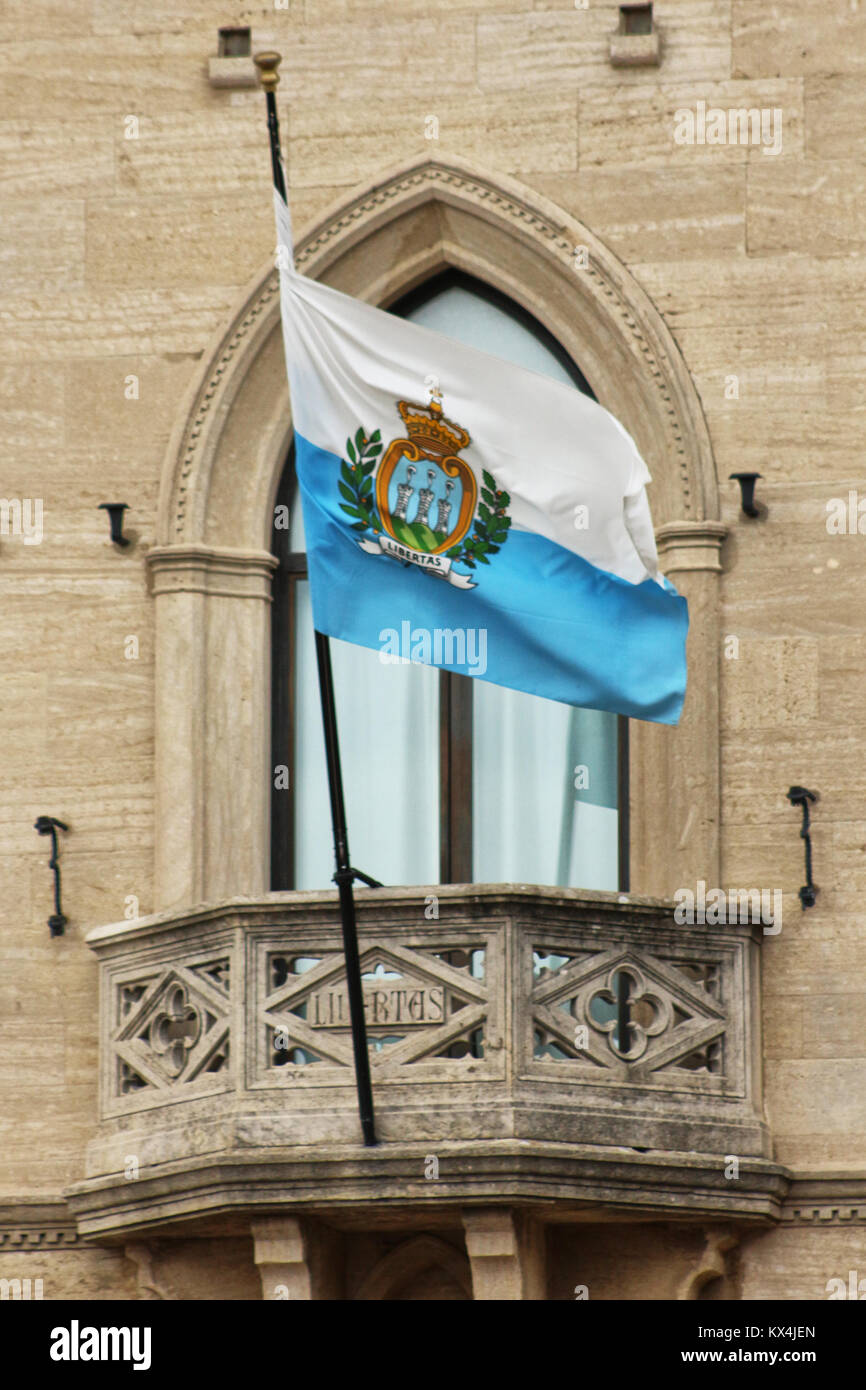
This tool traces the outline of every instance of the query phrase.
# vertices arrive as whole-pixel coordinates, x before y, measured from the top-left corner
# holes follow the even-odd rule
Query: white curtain
[[[617,716],[577,709],[475,680],[473,696],[473,877],[476,882],[522,882],[610,890],[618,886]],[[380,664],[378,653],[333,640],[331,646],[352,862],[387,884],[436,883],[439,877],[438,673],[434,668]],[[298,583],[295,778],[297,888],[325,887],[333,871],[330,817],[309,592],[306,583]],[[414,321],[571,385],[573,380],[555,356],[520,320],[465,288],[451,286],[408,315]],[[292,519],[292,551],[304,550],[299,504]]]
[[[555,885],[570,885],[596,890],[616,889],[618,882],[618,813],[616,807],[617,728],[615,715],[579,709],[476,681],[473,694],[473,877],[476,882],[511,881]]]
[[[431,667],[380,664],[379,653],[331,638],[331,650],[351,863],[386,884],[431,884],[439,881],[438,740],[438,672]],[[334,869],[332,832],[309,584],[298,582],[295,617],[297,640],[295,748],[295,887],[311,889],[329,886]]]

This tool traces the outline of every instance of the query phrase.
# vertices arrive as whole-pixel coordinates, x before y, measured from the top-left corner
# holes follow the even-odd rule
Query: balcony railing
[[[222,1206],[256,1209],[278,1202],[462,1200],[514,1196],[658,1208],[678,1203],[701,1210],[771,1216],[781,1178],[771,1163],[761,1103],[759,980],[760,929],[746,925],[682,927],[665,903],[615,895],[504,885],[360,891],[357,896],[359,937],[379,1148],[365,1151],[360,1145],[344,965],[335,893],[285,893],[261,901],[241,900],[96,929],[89,937],[101,970],[100,1127],[89,1152],[87,1178],[71,1195],[83,1228],[95,1233],[195,1218]],[[428,1157],[437,1157],[438,1181],[424,1177]],[[733,1156],[739,1165],[736,1183],[724,1177]]]

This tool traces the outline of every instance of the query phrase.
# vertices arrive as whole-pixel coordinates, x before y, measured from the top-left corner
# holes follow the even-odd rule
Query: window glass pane
[[[438,671],[418,665],[384,665],[376,652],[334,639],[330,640],[350,849],[353,865],[387,884],[437,883],[439,879],[438,758]],[[309,585],[302,581],[296,584],[295,630],[297,635],[295,746],[295,886],[300,889],[329,887],[334,870],[333,844]]]
[[[614,891],[618,887],[617,717],[609,713],[577,709],[476,680],[473,692],[473,877],[476,882],[516,881]],[[546,344],[518,318],[465,287],[450,286],[407,314],[411,320],[573,386],[574,378]]]
[[[300,494],[297,486],[295,485],[289,519],[289,552],[293,554],[305,554],[306,550],[303,516]]]
[[[527,329],[522,322],[494,304],[465,288],[453,286],[439,292],[407,315],[410,320],[452,337],[464,343],[546,375],[567,385],[574,385],[574,378],[544,343]]]

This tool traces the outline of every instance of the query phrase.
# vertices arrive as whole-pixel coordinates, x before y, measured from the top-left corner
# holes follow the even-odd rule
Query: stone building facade
[[[2,279],[0,283],[2,826],[0,845],[0,1278],[42,1280],[45,1298],[821,1298],[866,1267],[865,777],[859,692],[866,664],[861,624],[862,329],[855,306],[866,283],[862,90],[866,11],[853,0],[768,6],[756,0],[655,0],[651,15],[594,0],[302,0],[221,11],[192,0],[13,5],[0,45]],[[476,276],[531,312],[580,366],[596,395],[632,432],[653,474],[651,500],[663,567],[690,601],[689,696],[680,727],[631,726],[629,893],[603,894],[506,884],[441,886],[439,918],[424,920],[430,886],[358,893],[361,943],[370,973],[399,965],[428,1019],[373,1069],[381,1146],[360,1147],[346,1044],[335,1041],[318,1078],[271,1066],[272,1031],[290,1018],[298,1045],[315,1039],[311,1010],[333,1008],[343,989],[335,895],[269,891],[271,521],[292,427],[280,340],[267,136],[249,48],[283,53],[279,106],[301,270],[384,307],[448,266]],[[574,1019],[618,968],[656,1002],[660,1025],[635,1054],[538,1059],[532,1038],[566,1008]],[[783,926],[673,921],[674,893],[698,886],[780,891]],[[482,1061],[430,1051],[446,1002],[487,1033]],[[819,792],[811,824],[818,902],[804,911],[800,812],[785,796],[793,783]],[[53,881],[38,816],[58,818],[64,934],[49,934]],[[102,502],[125,501],[128,547],[112,546]],[[734,472],[757,472],[758,517],[744,517]],[[292,970],[299,951],[319,962],[309,982]],[[534,979],[533,951],[565,962]],[[483,950],[483,982],[460,962]]]

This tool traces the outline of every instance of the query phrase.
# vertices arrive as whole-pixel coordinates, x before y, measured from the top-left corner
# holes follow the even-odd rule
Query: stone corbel
[[[321,1300],[339,1298],[340,1294],[336,1286],[338,1261],[332,1248],[333,1236],[316,1222],[291,1216],[275,1216],[255,1219],[251,1224],[254,1246],[254,1257],[260,1273],[264,1300]]]
[[[463,1215],[467,1252],[472,1272],[473,1296],[475,1300],[542,1300],[545,1296],[544,1230],[530,1218],[509,1209],[482,1208],[464,1210]]]
[[[173,1301],[177,1299],[177,1295],[171,1287],[157,1276],[154,1269],[155,1252],[146,1242],[130,1242],[124,1248],[124,1256],[136,1266],[139,1297],[145,1301]]]
[[[708,1227],[705,1231],[705,1246],[695,1266],[682,1281],[676,1295],[678,1301],[690,1301],[697,1300],[703,1287],[716,1278],[724,1278],[728,1272],[726,1254],[739,1243],[739,1234],[729,1228],[717,1227]]]
[[[264,1301],[279,1299],[310,1300],[314,1297],[310,1266],[308,1260],[308,1238],[304,1225],[298,1218],[286,1217],[260,1219],[251,1224],[254,1243],[254,1257],[260,1273]]]

